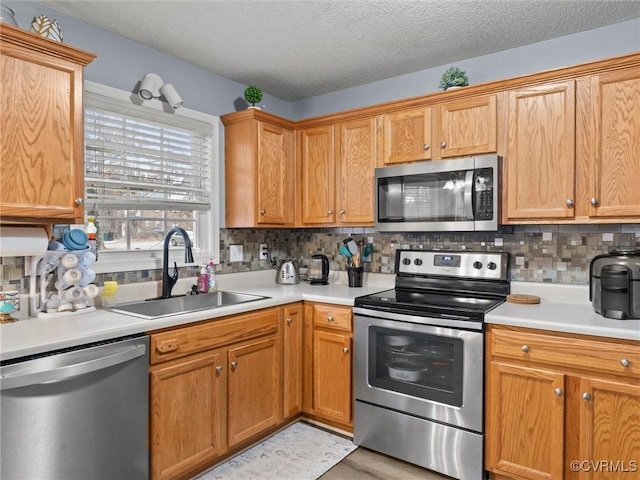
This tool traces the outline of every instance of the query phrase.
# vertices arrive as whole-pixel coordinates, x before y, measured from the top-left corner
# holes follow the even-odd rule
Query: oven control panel
[[[468,252],[460,251],[456,252],[442,251],[407,250],[396,250],[396,273],[415,275],[438,275],[454,277],[501,280],[508,280],[508,253],[479,252]]]

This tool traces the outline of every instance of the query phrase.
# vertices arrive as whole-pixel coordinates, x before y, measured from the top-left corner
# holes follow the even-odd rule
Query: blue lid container
[[[65,247],[70,250],[85,250],[88,246],[88,239],[87,234],[83,231],[79,229],[72,229],[65,232],[62,237],[62,242]]]

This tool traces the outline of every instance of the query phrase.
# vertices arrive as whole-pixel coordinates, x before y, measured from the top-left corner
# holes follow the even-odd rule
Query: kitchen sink
[[[271,298],[264,296],[223,291],[196,295],[178,296],[165,299],[154,299],[141,302],[119,305],[110,309],[113,311],[126,314],[146,319],[155,319],[174,315],[235,305],[243,303],[261,300]]]

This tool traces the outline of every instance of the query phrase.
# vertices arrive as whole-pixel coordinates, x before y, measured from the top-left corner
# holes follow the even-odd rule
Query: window
[[[98,241],[101,271],[116,271],[160,268],[165,234],[174,226],[182,227],[192,240],[194,255],[197,261],[213,256],[217,263],[219,259],[218,176],[218,118],[183,108],[171,113],[164,111],[167,106],[157,99],[137,105],[138,99],[130,93],[85,81],[84,103],[85,157],[85,215],[96,217],[99,230]],[[170,238],[171,260],[181,262],[184,242],[180,235]]]

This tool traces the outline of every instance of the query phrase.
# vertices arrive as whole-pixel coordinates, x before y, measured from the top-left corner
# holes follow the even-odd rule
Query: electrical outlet
[[[259,260],[267,260],[266,252],[268,248],[268,246],[265,242],[265,244],[260,244],[259,247]]]
[[[230,245],[229,248],[230,261],[233,262],[239,262],[243,261],[243,245],[239,244],[235,244],[237,245]]]

